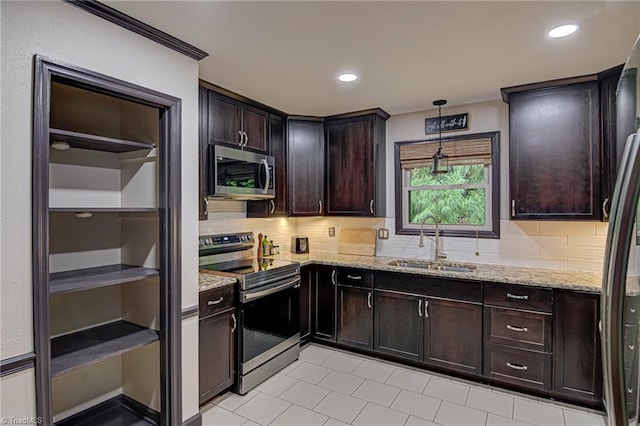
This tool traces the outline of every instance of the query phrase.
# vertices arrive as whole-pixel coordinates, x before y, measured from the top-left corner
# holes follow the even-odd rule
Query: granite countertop
[[[313,252],[309,254],[299,254],[287,253],[276,256],[276,258],[300,262],[302,266],[312,264],[362,268],[380,271],[399,272],[432,276],[458,278],[467,280],[497,282],[520,285],[532,285],[543,287],[600,293],[602,285],[602,277],[600,273],[578,271],[562,270],[486,264],[473,264],[478,268],[473,272],[463,272],[443,271],[393,266],[387,264],[395,260],[418,260],[393,257],[345,255],[331,252]]]
[[[213,274],[209,272],[203,271],[199,271],[199,292],[205,291],[211,289],[235,284],[237,282],[236,278],[224,276]]]

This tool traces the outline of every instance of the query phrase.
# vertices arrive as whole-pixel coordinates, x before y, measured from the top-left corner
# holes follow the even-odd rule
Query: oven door
[[[215,197],[246,200],[275,198],[274,171],[274,158],[270,156],[249,152],[217,145],[208,145],[208,172],[207,187],[208,195]]]
[[[240,374],[245,374],[259,366],[295,345],[300,343],[299,299],[300,277],[295,277],[241,293],[240,316]]]

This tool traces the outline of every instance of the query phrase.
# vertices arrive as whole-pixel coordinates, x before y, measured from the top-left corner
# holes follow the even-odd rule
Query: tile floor
[[[312,343],[304,347],[298,360],[244,396],[228,393],[217,398],[203,410],[203,426],[239,425],[323,425],[327,426],[352,425],[389,425],[500,426],[515,425],[568,426],[605,426],[605,418],[598,412],[495,388],[334,349]]]

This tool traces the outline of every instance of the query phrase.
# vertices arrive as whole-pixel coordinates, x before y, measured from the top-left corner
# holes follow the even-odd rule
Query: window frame
[[[486,197],[486,202],[490,207],[490,211],[483,229],[441,229],[440,235],[446,237],[460,237],[475,238],[477,233],[478,238],[500,239],[500,131],[459,135],[442,137],[442,142],[460,141],[487,138],[491,139],[491,162],[488,186],[491,191],[491,195]],[[435,139],[427,139],[400,141],[394,143],[395,193],[395,209],[396,235],[419,235],[419,228],[411,227],[404,223],[404,215],[408,215],[408,194],[410,186],[403,187],[403,175],[410,173],[400,168],[400,147],[404,145],[422,143],[438,143],[439,139]],[[433,235],[436,227],[432,224],[424,224],[424,235]]]

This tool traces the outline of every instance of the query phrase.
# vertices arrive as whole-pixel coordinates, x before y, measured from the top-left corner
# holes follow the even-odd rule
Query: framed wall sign
[[[438,117],[428,118],[425,119],[425,134],[430,134],[439,133],[440,126],[442,128],[442,132],[468,130],[468,113],[463,113],[454,115],[442,116],[440,120]]]

